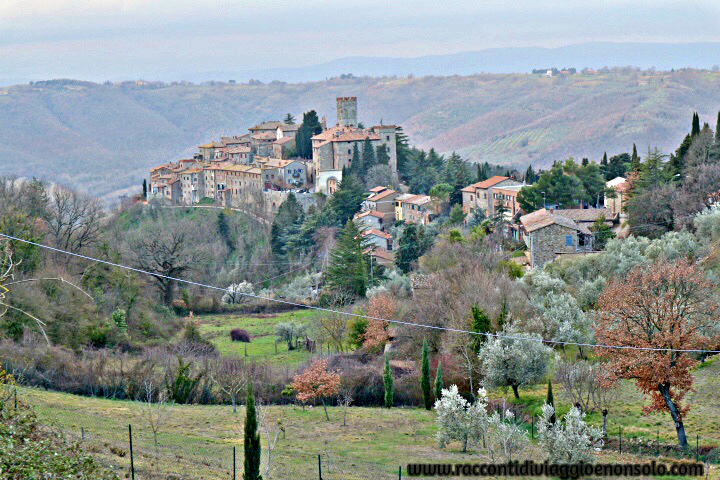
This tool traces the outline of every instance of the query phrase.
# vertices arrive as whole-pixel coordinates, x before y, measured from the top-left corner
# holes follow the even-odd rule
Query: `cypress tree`
[[[637,149],[635,144],[633,144],[633,150],[632,152],[630,170],[633,172],[639,172],[641,168],[640,158],[639,157],[637,153]]]
[[[429,411],[432,407],[432,396],[430,376],[430,371],[429,348],[426,338],[423,341],[422,353],[421,376],[420,382],[423,396],[424,408]]]
[[[497,331],[499,331],[503,330],[503,328],[507,319],[508,313],[506,300],[505,302],[504,299],[501,305],[501,309],[497,319]]]
[[[700,127],[699,116],[697,112],[694,112],[693,117],[691,133],[691,137],[694,137],[700,134]]]
[[[444,386],[442,376],[442,368],[441,363],[439,360],[438,363],[434,385],[435,396],[436,400],[441,399],[442,395],[442,390]]]
[[[551,381],[548,381],[548,390],[547,394],[546,403],[547,404],[551,406],[555,409],[554,400]],[[553,414],[550,419],[551,424],[555,424],[556,420],[556,415],[554,411]]]
[[[142,188],[143,195],[143,199],[147,199],[148,188],[146,179],[143,179]],[[720,115],[719,118],[720,120]]]
[[[389,165],[389,158],[388,149],[386,145],[382,144],[377,146],[376,151],[376,157],[378,165]]]
[[[363,144],[362,155],[362,166],[364,170],[360,173],[363,175],[371,168],[377,164],[377,160],[375,155],[375,151],[369,138],[367,136]]]
[[[714,142],[715,146],[720,146],[720,112],[719,110],[718,114],[715,131]]]
[[[357,174],[360,178],[362,176],[365,169],[364,168],[360,154],[357,141],[353,145],[353,151],[350,169],[353,173]]]
[[[387,351],[385,354],[385,367],[383,376],[384,386],[384,406],[387,408],[392,408],[394,402],[393,379],[389,361],[389,357]]]
[[[479,333],[489,333],[491,330],[491,323],[486,313],[475,304],[472,308],[472,320],[471,331]],[[473,337],[471,345],[473,350],[476,354],[479,353],[480,348],[487,338],[487,335],[473,335]]]
[[[246,418],[244,432],[244,474],[243,478],[246,480],[263,480],[260,474],[261,454],[261,448],[260,435],[258,431],[258,422],[252,383],[252,379],[248,382],[246,411]]]

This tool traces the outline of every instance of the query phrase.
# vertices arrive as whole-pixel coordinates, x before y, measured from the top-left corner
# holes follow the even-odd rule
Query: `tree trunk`
[[[514,395],[516,399],[520,399],[519,393],[518,390],[518,386],[516,385],[511,385]]]
[[[321,399],[321,400],[324,410],[327,422],[328,420],[329,422],[329,416],[327,411],[326,404],[324,398]]]
[[[233,412],[235,415],[237,412],[236,397],[237,396],[233,395],[231,397],[232,402]]]
[[[602,413],[603,417],[602,430],[602,434],[603,438],[607,438],[607,420],[608,410],[603,408]]]
[[[171,306],[174,298],[174,282],[168,281],[163,288],[163,293],[164,301],[167,306]]]
[[[659,391],[663,397],[675,424],[676,434],[677,432],[679,446],[684,449],[687,448],[688,444],[683,422],[677,409],[677,408],[670,395],[670,383],[665,383],[658,386]]]
[[[463,445],[463,449],[462,452],[464,453],[468,452],[467,451],[468,440],[467,435],[464,439]]]

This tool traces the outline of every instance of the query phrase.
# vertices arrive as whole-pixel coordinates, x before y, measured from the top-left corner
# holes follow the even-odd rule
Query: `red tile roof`
[[[488,179],[481,182],[478,182],[462,189],[462,191],[473,192],[477,189],[486,189],[491,187],[506,180],[508,180],[511,178],[504,176],[493,176]]]
[[[367,230],[362,233],[363,236],[372,235],[370,234],[375,235],[383,238],[387,240],[391,239],[391,235],[388,234],[379,230],[372,228]]]

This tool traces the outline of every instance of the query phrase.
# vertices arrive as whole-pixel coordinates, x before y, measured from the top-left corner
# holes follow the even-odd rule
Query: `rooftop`
[[[579,231],[585,234],[591,234],[587,226],[577,223],[572,219],[565,216],[554,211],[545,209],[541,209],[521,217],[520,221],[528,234],[546,227],[555,224]],[[569,210],[561,210],[566,213]]]
[[[373,235],[375,235],[381,237],[385,239],[391,239],[391,235],[388,234],[379,230],[372,228],[371,229],[365,230],[362,234],[362,236]]]
[[[385,214],[381,212],[373,210],[367,210],[369,211],[364,211],[359,213],[355,215],[355,219],[363,218],[366,216],[371,216],[379,218],[384,218]]]
[[[269,130],[275,130],[279,127],[286,125],[282,122],[278,121],[268,121],[260,123],[254,126],[249,129],[250,131]]]
[[[394,194],[398,193],[397,192],[391,189],[386,189],[382,191],[373,195],[367,199],[368,201],[375,202]]]
[[[325,130],[319,134],[312,137],[314,141],[331,142],[364,141],[367,137],[371,140],[379,140],[380,136],[370,130],[351,127],[334,126]]]
[[[462,191],[473,192],[477,189],[486,189],[491,187],[506,180],[510,180],[510,177],[502,176],[494,176],[485,180],[468,186],[462,189]]]

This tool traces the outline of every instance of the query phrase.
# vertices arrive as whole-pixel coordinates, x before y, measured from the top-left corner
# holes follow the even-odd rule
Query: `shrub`
[[[183,300],[175,299],[172,303],[172,308],[174,313],[179,316],[187,316],[189,313],[189,309],[187,303]]]
[[[240,329],[232,329],[230,333],[231,339],[232,341],[239,342],[250,343],[251,338],[249,334],[246,330]]]
[[[539,442],[548,456],[548,461],[555,463],[575,464],[583,462],[591,464],[594,460],[594,448],[603,446],[602,435],[600,430],[585,423],[583,414],[575,406],[564,416],[564,422],[551,423],[551,419],[554,415],[554,410],[552,406],[545,404],[542,408],[542,413],[538,427]]]

